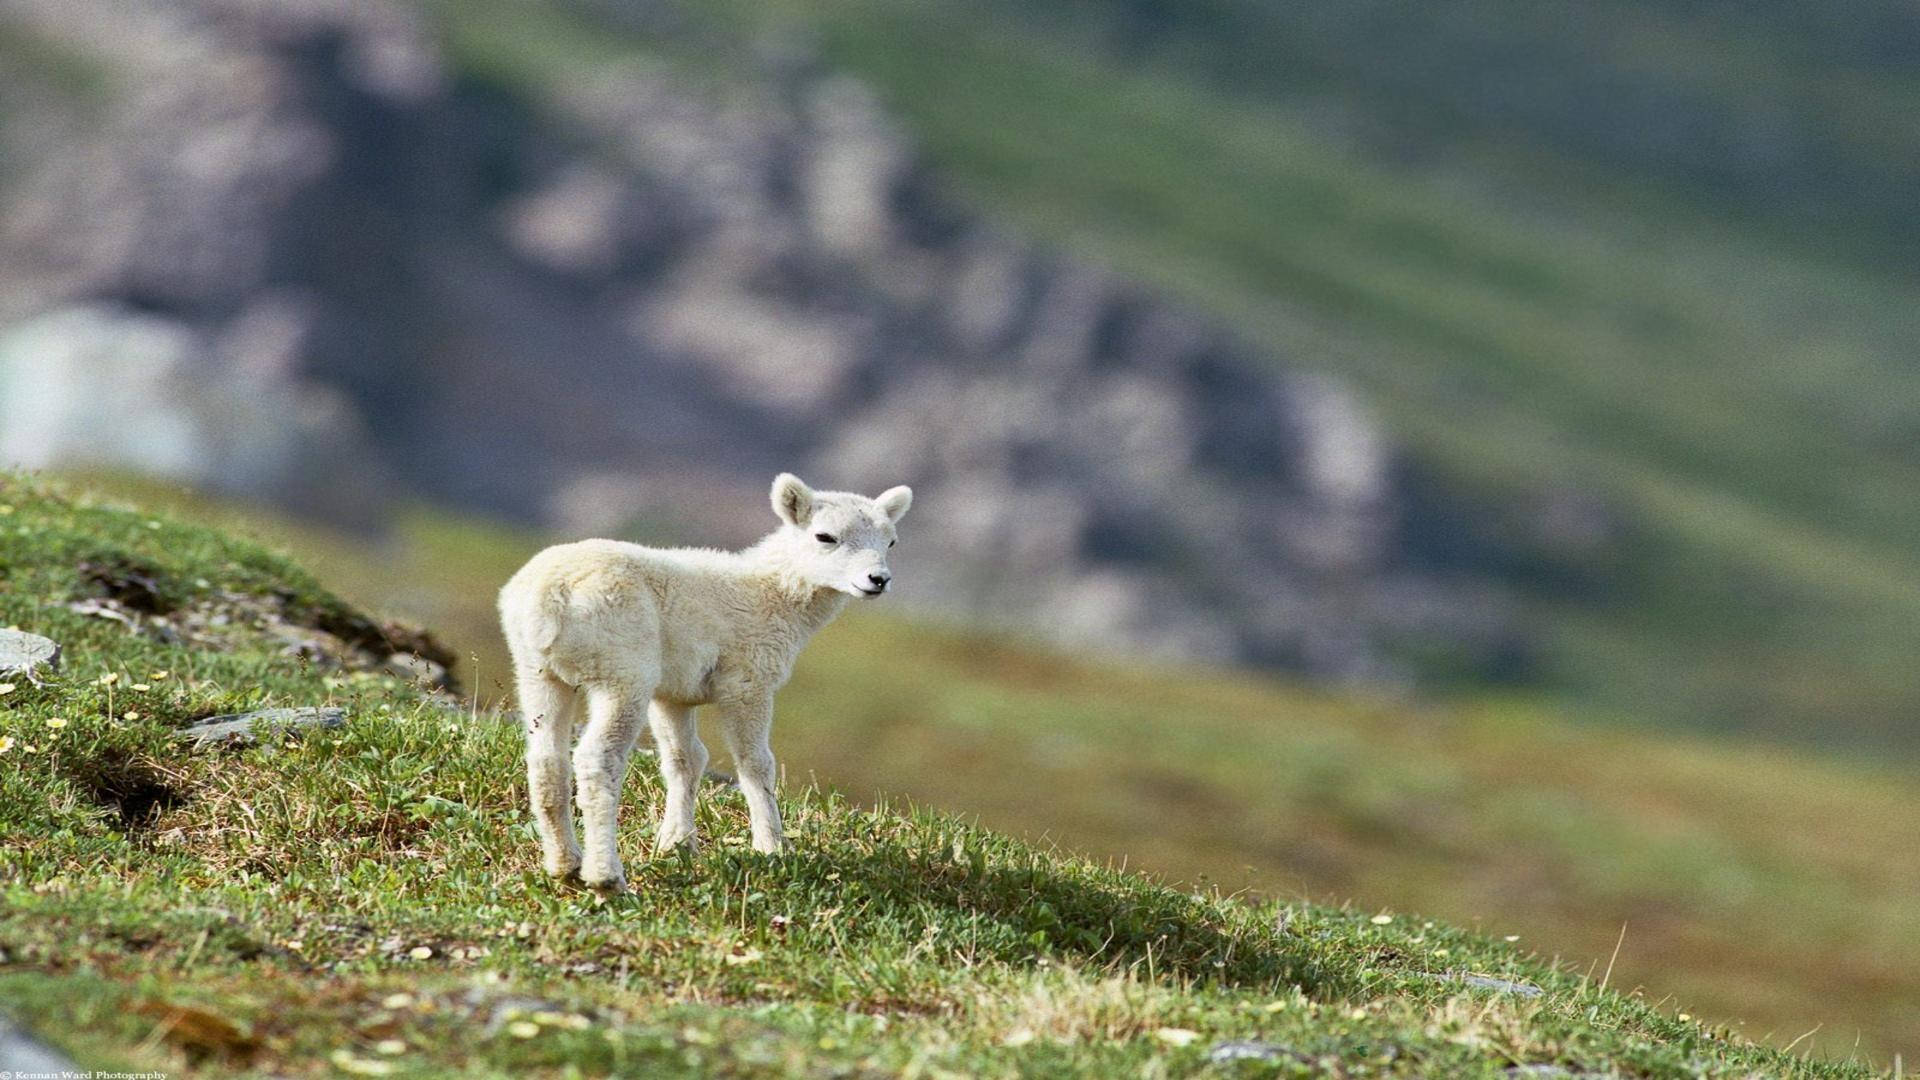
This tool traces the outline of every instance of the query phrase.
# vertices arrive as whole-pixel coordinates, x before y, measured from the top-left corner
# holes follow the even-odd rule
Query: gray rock
[[[208,718],[179,731],[180,737],[191,741],[197,749],[237,742],[251,742],[267,734],[307,727],[336,728],[345,722],[344,710],[331,707],[268,708],[244,714],[232,714]]]
[[[264,294],[214,334],[180,320],[104,303],[69,306],[0,329],[0,460],[34,469],[77,466],[134,469],[201,486],[252,496],[270,495],[311,510],[329,512],[378,506],[379,468],[370,461],[356,416],[336,392],[297,379],[289,354],[298,354],[307,319],[296,304]]]
[[[138,618],[111,599],[89,597],[84,599],[70,602],[66,607],[74,613],[119,622],[137,631],[139,625]]]
[[[58,669],[61,655],[61,646],[53,640],[29,632],[0,628],[0,675],[22,675],[36,682],[42,670],[50,672]]]
[[[415,654],[397,652],[390,655],[384,663],[384,668],[392,674],[426,688],[435,689],[448,686],[448,669],[436,661]]]
[[[1216,1064],[1242,1060],[1269,1061],[1288,1059],[1307,1061],[1311,1056],[1281,1044],[1254,1040],[1235,1040],[1218,1043],[1208,1051],[1208,1060]]]
[[[1334,381],[1298,375],[1201,316],[1097,266],[1008,235],[960,206],[867,89],[818,63],[787,60],[714,96],[664,66],[549,73],[532,123],[446,77],[417,6],[393,0],[202,0],[117,4],[16,0],[0,16],[129,76],[92,121],[18,165],[28,191],[0,214],[0,461],[138,467],[366,526],[400,488],[468,509],[540,518],[572,531],[645,530],[650,541],[740,545],[766,527],[765,483],[783,468],[836,488],[917,487],[922,501],[899,554],[902,603],[1111,650],[1272,666],[1383,686],[1406,681],[1406,656],[1443,655],[1485,667],[1505,662],[1513,618],[1497,591],[1466,573],[1425,569],[1418,548],[1472,551],[1449,518],[1410,519],[1410,507],[1453,505],[1449,493],[1417,487],[1363,403]],[[1570,549],[1608,542],[1600,509],[1569,503],[1542,514],[1541,541]],[[477,176],[516,176],[507,191]],[[322,223],[365,222],[347,235]]]
[[[77,1066],[62,1055],[41,1043],[4,1015],[0,1015],[0,1071],[13,1074],[85,1075],[77,1071]]]
[[[1533,998],[1542,996],[1545,992],[1542,988],[1529,982],[1472,974],[1461,974],[1454,979],[1468,986],[1500,993],[1510,993],[1523,998]]]

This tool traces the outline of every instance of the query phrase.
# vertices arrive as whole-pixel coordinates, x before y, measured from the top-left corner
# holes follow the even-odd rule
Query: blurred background
[[[211,514],[294,550],[357,602],[432,625],[464,659],[459,677],[482,704],[506,699],[491,597],[524,556],[558,536],[740,546],[771,527],[766,484],[785,468],[822,487],[917,490],[887,605],[863,607],[823,636],[786,694],[780,738],[789,779],[917,798],[1196,884],[1427,912],[1510,934],[1584,969],[1621,945],[1613,980],[1769,1039],[1839,1056],[1920,1052],[1920,364],[1920,10],[1905,0],[1822,6],[1775,0],[1486,0],[1430,6],[1347,0],[122,0],[0,0],[0,462],[78,475],[98,489]]]

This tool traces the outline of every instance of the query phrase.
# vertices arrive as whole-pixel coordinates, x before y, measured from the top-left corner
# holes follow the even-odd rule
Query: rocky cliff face
[[[1409,656],[1441,651],[1470,666],[1500,663],[1511,635],[1491,587],[1411,565],[1407,480],[1363,405],[1331,380],[1292,373],[1158,296],[979,221],[952,201],[863,86],[790,59],[719,99],[649,68],[556,77],[539,106],[451,76],[412,8],[343,0],[133,0],[113,6],[13,0],[8,30],[87,57],[113,74],[84,122],[47,112],[9,119],[35,151],[0,220],[0,456],[37,465],[91,459],[155,469],[336,517],[372,520],[385,498],[423,495],[565,528],[736,544],[765,528],[764,485],[781,468],[828,487],[919,489],[914,524],[899,556],[904,600],[973,619],[1029,627],[1071,643],[1270,665],[1374,682],[1406,677]]]

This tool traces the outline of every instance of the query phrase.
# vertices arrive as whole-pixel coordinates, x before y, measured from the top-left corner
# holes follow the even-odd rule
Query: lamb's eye
[[[825,533],[819,533],[815,535],[815,539],[823,543],[830,544],[838,543],[837,538],[832,535]]]
[[[897,543],[897,540],[890,540],[888,547],[890,548],[894,547]]]

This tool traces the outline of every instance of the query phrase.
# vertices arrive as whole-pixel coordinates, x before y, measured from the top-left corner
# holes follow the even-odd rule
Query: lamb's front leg
[[[628,760],[641,729],[640,708],[650,687],[643,687],[637,692],[596,688],[589,692],[589,719],[574,752],[574,766],[583,825],[583,854],[580,870],[581,879],[590,886],[616,890],[625,886],[625,876],[617,848],[618,811]]]
[[[770,747],[773,702],[767,697],[725,704],[721,710],[723,736],[735,761],[740,787],[748,804],[753,848],[761,853],[780,853],[784,848],[783,824],[774,794],[776,763]]]
[[[693,708],[654,701],[650,706],[649,715],[666,792],[665,804],[656,839],[656,851],[665,852],[684,842],[697,847],[695,808],[699,784],[708,761],[708,752],[699,738]]]

